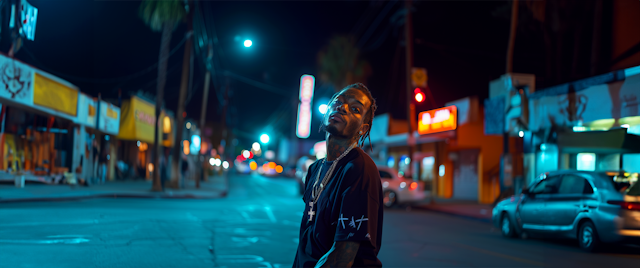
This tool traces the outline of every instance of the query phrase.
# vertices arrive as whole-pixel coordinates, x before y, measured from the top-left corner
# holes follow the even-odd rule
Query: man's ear
[[[371,130],[370,129],[370,125],[368,124],[363,124],[361,128],[363,136],[367,131]]]

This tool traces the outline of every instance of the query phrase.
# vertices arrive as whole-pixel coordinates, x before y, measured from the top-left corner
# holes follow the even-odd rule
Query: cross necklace
[[[308,213],[309,217],[308,222],[312,221],[315,214],[314,205],[318,200],[325,186],[332,174],[339,161],[345,156],[355,147],[356,143],[354,143],[334,161],[323,178],[322,182],[318,185],[320,175],[322,171],[323,166],[326,160],[326,157],[321,163],[312,191],[312,200],[309,204],[310,208]]]

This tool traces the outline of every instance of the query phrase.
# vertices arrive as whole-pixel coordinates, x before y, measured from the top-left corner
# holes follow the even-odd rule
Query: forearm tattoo
[[[341,242],[335,242],[331,250],[321,258],[316,267],[350,267],[353,265],[355,257],[359,249],[360,243],[352,241],[343,241]]]

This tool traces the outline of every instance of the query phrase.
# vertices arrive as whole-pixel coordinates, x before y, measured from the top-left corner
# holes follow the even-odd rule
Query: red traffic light
[[[414,91],[415,95],[415,100],[420,103],[424,101],[425,97],[420,88],[416,88]]]

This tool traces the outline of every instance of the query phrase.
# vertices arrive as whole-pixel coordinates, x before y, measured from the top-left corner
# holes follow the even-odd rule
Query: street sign
[[[427,85],[428,78],[427,71],[425,68],[415,68],[415,66],[412,70],[411,78],[413,87],[426,87]]]

